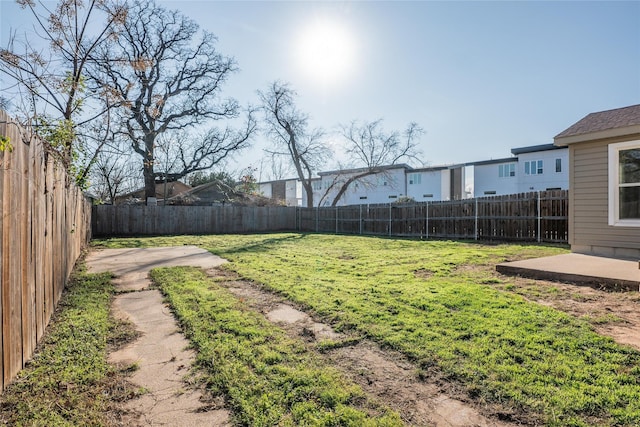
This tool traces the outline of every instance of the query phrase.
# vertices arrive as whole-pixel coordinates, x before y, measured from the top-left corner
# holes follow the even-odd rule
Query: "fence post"
[[[426,204],[426,214],[425,218],[426,226],[426,231],[425,236],[426,234],[426,239],[429,239],[429,201],[427,201]]]
[[[475,229],[474,233],[475,237],[475,240],[478,240],[478,198],[475,198]]]
[[[319,206],[317,206],[316,209],[316,232],[320,231],[319,230]]]
[[[362,204],[360,204],[359,209],[359,230],[361,236],[363,233],[363,228],[362,211]]]
[[[539,190],[537,193],[537,209],[538,213],[537,224],[537,240],[540,244],[541,240],[541,193]]]
[[[338,234],[338,206],[336,206],[335,215],[335,234]]]
[[[393,235],[392,234],[392,205],[393,204],[389,203],[389,236]]]

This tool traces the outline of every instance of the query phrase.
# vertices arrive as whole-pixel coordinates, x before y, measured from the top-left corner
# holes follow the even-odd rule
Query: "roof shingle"
[[[640,104],[626,107],[599,112],[591,113],[586,116],[556,136],[555,139],[560,138],[585,134],[636,125],[640,125]]]

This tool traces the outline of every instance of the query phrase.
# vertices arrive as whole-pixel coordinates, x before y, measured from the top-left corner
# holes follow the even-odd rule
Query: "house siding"
[[[513,194],[518,193],[518,182],[519,176],[517,159],[508,161],[481,165],[476,165],[473,167],[474,181],[474,197],[483,197],[492,194],[498,195]],[[514,176],[509,176],[499,177],[499,167],[505,165],[510,165],[514,165],[516,171]]]
[[[570,153],[569,157],[570,161],[569,169],[571,188],[569,199],[569,242],[574,252],[586,253],[609,256],[640,258],[640,227],[624,227],[608,225],[608,144],[640,139],[640,134],[629,136],[598,141],[577,143],[569,145]]]

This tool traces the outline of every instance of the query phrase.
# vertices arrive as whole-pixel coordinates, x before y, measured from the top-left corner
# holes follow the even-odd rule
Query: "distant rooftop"
[[[466,163],[465,166],[478,166],[496,164],[511,163],[518,162],[518,157],[510,157],[508,158],[494,159],[472,162]]]
[[[555,139],[586,134],[614,129],[640,125],[640,104],[626,107],[599,112],[591,113],[586,116],[556,136]]]
[[[530,146],[510,149],[513,155],[517,155],[527,153],[545,151],[559,149],[566,147],[559,147],[552,144],[544,144],[540,145]]]

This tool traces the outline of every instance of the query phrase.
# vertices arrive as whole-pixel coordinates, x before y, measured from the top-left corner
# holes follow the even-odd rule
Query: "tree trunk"
[[[143,171],[145,187],[145,194],[144,196],[145,204],[147,204],[150,198],[155,198],[156,196],[155,176],[154,169],[154,153],[153,149],[154,145],[154,140],[148,136],[145,141],[145,148],[146,146],[145,154],[143,160]]]
[[[313,204],[313,190],[312,186],[309,181],[303,179],[302,183],[306,193],[307,201],[307,207],[314,207]]]

